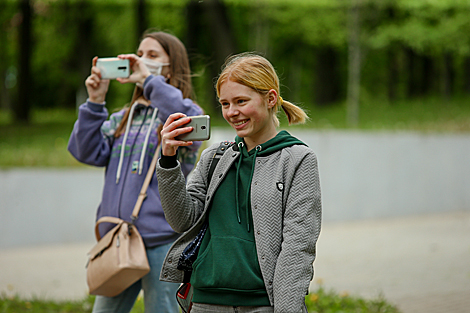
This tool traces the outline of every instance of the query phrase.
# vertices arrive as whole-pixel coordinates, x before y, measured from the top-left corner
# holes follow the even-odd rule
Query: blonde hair
[[[308,117],[304,110],[290,102],[282,99],[280,95],[279,80],[277,73],[271,63],[265,58],[254,53],[242,53],[228,58],[222,68],[222,72],[219,76],[216,84],[217,96],[220,97],[220,88],[223,83],[229,80],[246,86],[253,89],[263,96],[267,95],[272,88],[277,92],[278,96],[277,102],[273,108],[273,119],[276,127],[280,126],[277,114],[281,107],[288,118],[289,125],[305,123]]]

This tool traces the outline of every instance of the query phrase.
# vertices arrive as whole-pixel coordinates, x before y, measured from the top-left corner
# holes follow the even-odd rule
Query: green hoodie
[[[253,226],[250,198],[250,189],[256,157],[269,155],[286,147],[305,144],[285,131],[281,131],[275,137],[261,145],[261,149],[255,148],[248,152],[242,138],[236,137],[236,143],[240,149],[240,156],[227,173],[214,195],[208,217],[209,227],[202,242],[198,257],[193,266],[191,282],[194,288],[193,302],[219,305],[242,306],[270,306],[269,300],[258,261]]]

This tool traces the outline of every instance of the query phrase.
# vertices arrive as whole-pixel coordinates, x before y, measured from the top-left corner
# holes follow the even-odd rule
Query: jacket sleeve
[[[106,121],[108,116],[108,112],[105,107],[102,111],[93,111],[86,102],[79,107],[78,118],[74,125],[68,144],[68,151],[79,161],[86,164],[97,166],[106,166],[108,162],[111,150],[112,136],[106,136],[102,133],[101,129],[104,123],[112,123],[112,121]]]
[[[202,115],[202,109],[189,98],[184,98],[181,90],[165,82],[164,76],[156,76],[150,75],[146,80],[144,84],[144,96],[151,101],[151,105],[159,109],[158,118],[164,123],[171,114],[178,112],[184,113],[188,116]],[[197,158],[197,152],[203,142],[200,141],[195,141],[191,146],[179,148],[179,159],[183,173],[184,173],[186,177],[193,168]]]
[[[158,186],[165,217],[171,227],[177,232],[181,233],[186,231],[192,227],[203,213],[206,201],[207,187],[207,175],[210,164],[210,160],[218,145],[215,145],[215,148],[211,147],[203,151],[200,160],[189,178],[187,186],[182,172],[180,162],[176,167],[168,169],[163,168],[157,163],[156,175],[159,183]]]
[[[316,243],[321,229],[321,195],[317,160],[315,154],[309,148],[310,152],[306,153],[298,163],[293,177],[291,186],[287,196],[283,222],[283,240],[281,250],[277,260],[273,283],[274,301],[275,312],[305,312],[305,298],[310,282],[313,277],[313,263],[316,253]]]
[[[162,76],[156,76],[150,75],[146,80],[144,84],[144,96],[151,101],[151,106],[159,108],[159,117],[164,123],[170,114],[177,112],[185,113],[188,116],[193,116],[202,114],[202,109],[189,98],[184,98],[181,90],[165,82],[164,77]]]

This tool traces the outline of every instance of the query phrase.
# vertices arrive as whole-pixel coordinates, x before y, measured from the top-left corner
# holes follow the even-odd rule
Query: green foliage
[[[361,0],[361,39],[362,45],[361,100],[366,106],[369,101],[381,102],[388,97],[393,100],[409,100],[418,92],[410,90],[419,85],[428,84],[417,95],[434,96],[444,94],[458,97],[470,94],[470,4],[468,0]],[[221,0],[226,7],[228,17],[239,51],[258,51],[268,57],[277,69],[281,79],[281,93],[284,98],[314,111],[324,105],[335,106],[340,110],[347,93],[348,61],[348,11],[352,1],[336,0]],[[86,99],[84,80],[89,75],[91,58],[95,56],[112,56],[135,51],[138,43],[136,2],[121,0],[69,0],[65,1],[35,0],[33,21],[34,39],[32,63],[33,88],[30,93],[34,108],[74,108]],[[18,10],[18,0],[9,0],[0,4],[0,83],[6,85],[5,76],[14,73],[17,68],[18,42],[18,28],[21,21]],[[193,79],[198,103],[210,114],[218,115],[218,108],[213,103],[214,94],[213,83],[214,75],[207,68],[215,62],[211,44],[217,40],[205,35],[189,53],[193,70],[197,74]],[[147,0],[147,18],[151,27],[167,31],[188,42],[189,0]],[[107,97],[107,105],[110,111],[123,107],[131,98],[133,86],[129,84],[123,85],[112,81]],[[15,105],[17,91],[14,87],[0,91],[0,108],[10,108]],[[333,84],[332,98],[322,103],[319,95]],[[324,67],[325,53],[333,56],[330,66]],[[415,69],[410,69],[413,57],[417,65]],[[190,0],[197,5],[207,3]]]
[[[345,293],[339,294],[333,291],[327,291],[321,285],[316,291],[306,296],[305,300],[309,313],[378,313],[399,313],[399,310],[395,307],[387,302],[382,296],[377,299],[369,300],[357,297],[353,297]]]
[[[372,33],[369,42],[371,48],[382,49],[398,43],[411,48],[425,55],[439,55],[445,52],[451,52],[461,56],[466,56],[470,55],[470,19],[468,18],[469,8],[461,10],[453,8],[443,10],[442,8],[434,6],[428,6],[426,7],[404,9],[400,13],[401,17],[389,21],[378,26]]]

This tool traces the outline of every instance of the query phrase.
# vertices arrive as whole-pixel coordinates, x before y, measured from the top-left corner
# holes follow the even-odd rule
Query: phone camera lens
[[[206,126],[201,126],[201,129],[204,129],[202,130],[206,129]]]

